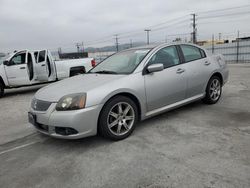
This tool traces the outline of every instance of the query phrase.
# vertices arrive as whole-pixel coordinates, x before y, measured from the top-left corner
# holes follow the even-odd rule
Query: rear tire
[[[116,96],[106,103],[103,108],[100,115],[98,125],[98,130],[99,132],[102,136],[115,141],[121,140],[126,138],[132,133],[135,128],[136,124],[138,121],[138,110],[136,105],[134,101],[127,97],[123,96]]]
[[[4,85],[1,81],[0,84],[0,98],[4,96]]]
[[[217,76],[212,76],[209,81],[206,88],[206,95],[204,99],[203,100],[204,103],[209,104],[214,104],[218,102],[221,96],[222,90],[222,84],[221,79]]]

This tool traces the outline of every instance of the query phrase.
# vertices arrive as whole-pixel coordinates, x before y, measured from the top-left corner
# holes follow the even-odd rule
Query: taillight
[[[96,65],[95,59],[92,59],[91,62],[92,67],[95,67]]]

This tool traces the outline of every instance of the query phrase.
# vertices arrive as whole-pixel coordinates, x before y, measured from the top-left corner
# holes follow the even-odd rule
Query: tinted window
[[[45,49],[44,51],[40,51],[39,53],[38,64],[40,62],[44,62],[45,60]]]
[[[127,74],[132,73],[137,66],[142,60],[150,50],[151,49],[139,49],[137,50],[129,50],[120,52],[113,55],[109,57],[103,61],[90,71],[90,72],[95,73],[104,73],[108,71],[108,72],[113,73],[111,72],[118,74]]]
[[[206,56],[205,52],[203,51],[205,50],[200,49],[200,51],[202,58],[205,58]]]
[[[34,52],[35,59],[36,63],[37,61],[38,52]]]
[[[181,45],[181,48],[186,62],[192,61],[194,60],[201,59],[202,57],[201,53],[199,48],[189,45]]]
[[[13,57],[10,62],[10,65],[14,65],[25,64],[26,53],[20,53],[22,54],[18,54]]]
[[[167,47],[160,50],[154,54],[152,58],[150,59],[149,64],[163,64],[165,68],[180,64],[180,63],[177,51],[175,46],[169,46],[171,47]]]

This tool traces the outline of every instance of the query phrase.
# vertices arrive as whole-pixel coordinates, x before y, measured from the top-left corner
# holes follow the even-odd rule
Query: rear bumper
[[[67,139],[77,139],[94,135],[96,135],[97,131],[98,117],[102,107],[101,105],[98,105],[86,108],[81,110],[65,111],[56,111],[55,108],[56,104],[54,102],[47,111],[43,113],[42,112],[38,112],[31,109],[29,113],[31,113],[35,118],[35,123],[33,123],[34,127],[40,132],[47,135],[58,138]],[[74,129],[76,133],[67,135],[63,134],[57,130],[62,130],[67,128],[68,129],[69,128]]]

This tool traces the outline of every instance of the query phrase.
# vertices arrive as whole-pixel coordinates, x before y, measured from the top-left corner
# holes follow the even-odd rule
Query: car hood
[[[104,74],[86,74],[82,75],[76,76],[54,83],[53,83],[41,89],[35,94],[35,98],[39,100],[47,101],[52,102],[57,102],[64,96],[70,94],[78,93],[82,93],[90,91],[90,90],[98,87],[99,86],[103,86],[104,84],[109,82],[114,81],[125,76],[125,75]]]

